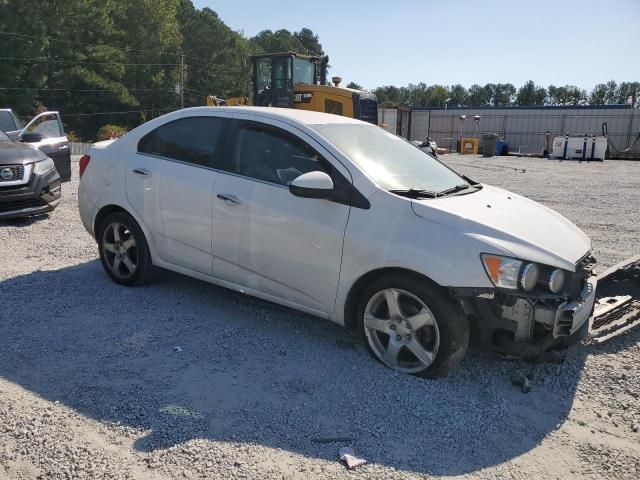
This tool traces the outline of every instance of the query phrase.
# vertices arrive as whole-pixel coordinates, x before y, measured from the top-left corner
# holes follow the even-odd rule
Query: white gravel
[[[483,478],[640,478],[640,328],[601,348],[579,346],[570,350],[563,365],[545,364],[536,369],[532,392],[526,395],[510,384],[511,372],[530,368],[520,363],[502,361],[485,352],[471,351],[454,376],[433,382],[393,373],[368,357],[365,347],[339,326],[166,271],[148,286],[131,289],[116,286],[102,273],[94,243],[81,226],[77,210],[77,179],[63,186],[64,201],[51,216],[0,223],[0,478],[110,478],[317,479],[354,478],[395,479],[446,477]],[[584,164],[538,160],[462,158],[447,155],[444,160],[470,177],[520,192],[559,210],[591,235],[601,264],[610,265],[639,250],[640,163],[609,162]],[[338,449],[348,445],[369,464],[350,472],[337,461]],[[349,441],[316,444],[314,438],[349,437]]]

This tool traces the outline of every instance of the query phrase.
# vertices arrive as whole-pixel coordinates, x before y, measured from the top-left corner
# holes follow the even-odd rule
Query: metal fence
[[[88,154],[89,150],[92,145],[91,143],[74,142],[70,142],[70,149],[71,155],[83,155]]]
[[[424,140],[428,136],[435,140],[440,147],[455,148],[460,137],[472,137],[479,136],[483,133],[498,133],[509,145],[509,150],[513,152],[532,153],[540,153],[547,147],[546,136],[547,131],[551,131],[551,137],[564,136],[567,132],[573,136],[602,134],[602,124],[607,122],[608,136],[615,149],[611,149],[610,154],[615,157],[616,150],[622,151],[632,144],[640,132],[640,111],[624,106],[589,106],[585,107],[523,107],[501,108],[473,108],[431,109],[412,110],[408,139],[413,140]],[[638,142],[626,156],[640,158],[640,142]],[[473,118],[476,114],[480,117],[477,126]],[[390,118],[390,113],[385,108],[385,117]],[[462,114],[466,116],[464,122],[459,121]],[[401,134],[399,125],[396,125],[396,132]]]

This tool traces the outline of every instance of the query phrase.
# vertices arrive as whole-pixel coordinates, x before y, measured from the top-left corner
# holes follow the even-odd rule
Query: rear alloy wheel
[[[378,279],[365,291],[358,310],[361,326],[368,348],[374,357],[390,368],[405,373],[429,377],[437,377],[444,376],[459,363],[467,349],[469,338],[469,324],[462,314],[458,305],[449,298],[445,291],[425,279],[416,279],[396,274],[390,274]]]
[[[115,282],[125,285],[131,285],[143,283],[147,278],[151,263],[148,247],[142,231],[133,218],[126,214],[118,212],[107,217],[100,228],[99,249],[100,256],[104,269]]]

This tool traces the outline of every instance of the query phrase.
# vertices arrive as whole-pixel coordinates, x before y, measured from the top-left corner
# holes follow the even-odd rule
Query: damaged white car
[[[430,377],[446,375],[463,357],[472,338],[510,355],[532,356],[587,333],[597,288],[590,239],[565,217],[529,199],[464,177],[408,142],[373,125],[340,116],[298,110],[232,107],[183,109],[148,122],[117,140],[96,145],[80,164],[79,206],[83,224],[96,240],[104,269],[115,282],[132,286],[148,279],[152,264],[332,320],[359,331],[374,357],[395,370]]]

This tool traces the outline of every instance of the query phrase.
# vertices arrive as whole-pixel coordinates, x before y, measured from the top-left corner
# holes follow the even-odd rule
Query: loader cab
[[[307,110],[335,114],[363,120],[377,125],[377,99],[375,95],[368,92],[340,87],[341,78],[333,77],[333,84],[327,83],[327,73],[328,57],[307,56],[290,52],[281,53],[256,55],[251,57],[253,66],[253,97],[254,105]]]
[[[283,53],[258,55],[252,56],[254,81],[254,103],[258,106],[269,106],[287,108],[294,108],[295,98],[295,85],[310,85],[323,84],[326,76],[326,57],[315,57],[302,55],[291,52]]]

